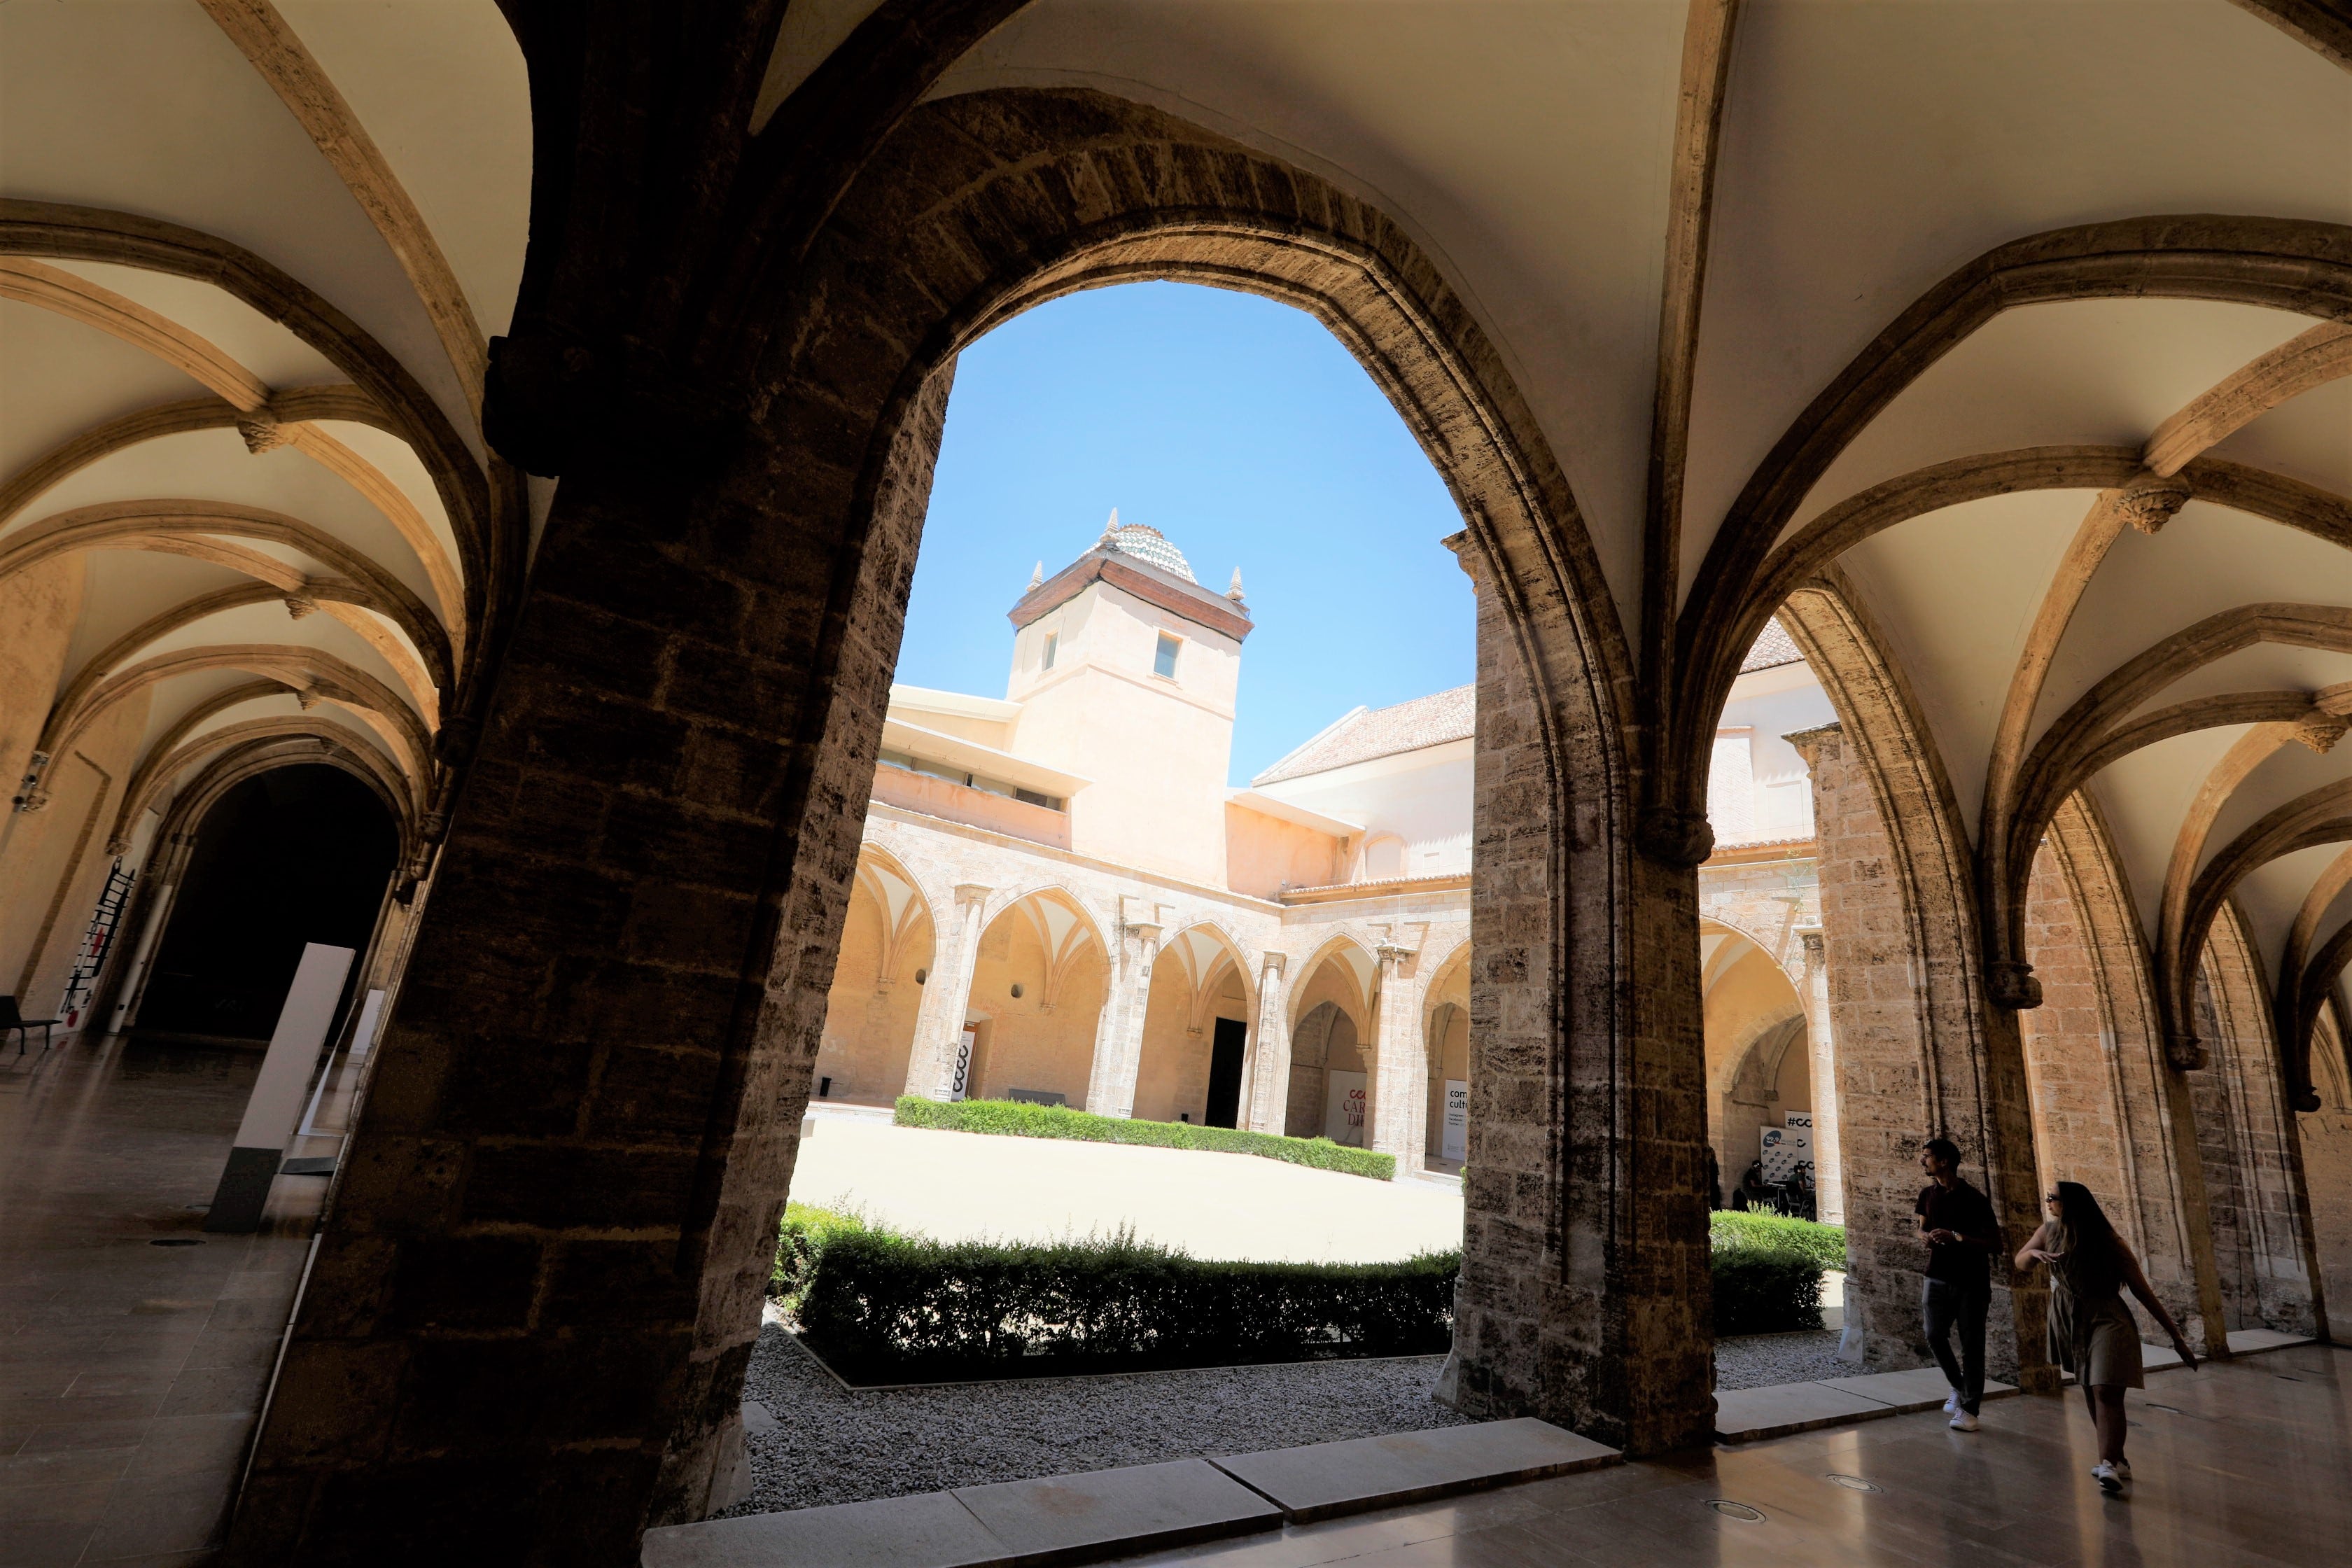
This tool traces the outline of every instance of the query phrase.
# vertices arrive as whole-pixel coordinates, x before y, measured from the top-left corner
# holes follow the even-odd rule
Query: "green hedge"
[[[1824,1269],[1844,1266],[1844,1234],[1842,1227],[1753,1212],[1717,1211],[1713,1215],[1710,1231],[1714,1293],[1713,1321],[1717,1335],[1766,1333],[1822,1328],[1821,1282]]]
[[[805,1221],[779,1246],[779,1277],[790,1253],[799,1272],[791,1305],[810,1346],[855,1382],[871,1382],[1065,1373],[1442,1352],[1449,1349],[1458,1251],[1372,1266],[1207,1261],[1131,1237],[1048,1244],[940,1243],[849,1223],[812,1224]]]
[[[1844,1227],[1759,1211],[1719,1210],[1711,1215],[1711,1237],[1717,1247],[1728,1245],[1734,1238],[1746,1245],[1801,1252],[1810,1257],[1823,1269],[1844,1270],[1846,1260],[1846,1243]]]
[[[1394,1155],[1344,1146],[1323,1138],[1301,1139],[1223,1128],[1100,1116],[1060,1107],[1023,1102],[971,1100],[946,1103],[908,1095],[898,1100],[894,1120],[897,1125],[991,1134],[1137,1144],[1241,1153],[1382,1181],[1394,1179]]]

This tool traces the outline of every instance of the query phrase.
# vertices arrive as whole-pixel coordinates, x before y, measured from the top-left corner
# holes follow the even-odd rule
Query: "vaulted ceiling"
[[[503,330],[520,279],[527,225],[530,126],[522,58],[496,7],[485,3],[383,7],[236,0],[8,7],[0,13],[0,139],[7,207],[0,216],[0,580],[61,560],[78,568],[79,608],[56,691],[7,693],[8,702],[47,703],[40,749],[58,755],[118,702],[148,696],[132,784],[110,825],[119,839],[196,777],[260,754],[334,761],[376,784],[411,837],[435,803],[437,731],[464,704],[482,637],[514,578],[528,522],[520,481],[483,444],[478,417],[486,335]]]
[[[1307,167],[1380,205],[1430,254],[1498,347],[1566,470],[1658,712],[1697,757],[1740,653],[1790,584],[1832,572],[1882,629],[1938,751],[1958,818],[2008,876],[2065,792],[2082,788],[2106,822],[2152,945],[2192,950],[2200,909],[2234,898],[2272,965],[2326,950],[2352,918],[2352,746],[2337,747],[2352,656],[2352,13],[2330,0],[2085,0],[2021,6],[1954,0],[1033,0],[939,77],[934,97],[1012,86],[1081,86],[1149,103]],[[147,744],[164,758],[257,717],[297,721],[399,773],[427,812],[432,732],[468,701],[468,665],[515,589],[529,529],[519,478],[486,449],[478,421],[483,341],[510,312],[524,255],[530,134],[522,56],[489,0],[389,7],[255,0],[0,8],[7,215],[0,277],[0,568],[65,550],[89,563],[82,614],[57,702],[90,700],[134,673],[156,692]],[[791,0],[751,134],[856,28],[898,16],[867,0]]]

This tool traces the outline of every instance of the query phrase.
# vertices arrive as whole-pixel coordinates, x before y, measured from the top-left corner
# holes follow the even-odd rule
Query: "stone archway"
[[[1918,1312],[1922,1256],[1913,1238],[1921,1144],[1939,1134],[1961,1146],[1963,1173],[1984,1188],[2006,1233],[2030,1235],[2042,1212],[2027,1083],[2016,1015],[1988,1007],[1978,972],[1977,923],[1969,843],[1937,751],[1902,676],[1844,579],[1832,570],[1790,596],[1780,616],[1828,693],[1840,721],[1794,738],[1812,772],[1825,952],[1837,1056],[1838,1101],[1852,1286],[1873,1371],[1926,1364]],[[2036,1390],[2055,1386],[2043,1347],[2046,1286],[1996,1266],[1987,1356],[1999,1375]]]
[[[794,270],[747,281],[760,355],[749,405],[712,409],[679,389],[675,437],[710,461],[646,473],[585,459],[565,469],[399,1016],[393,1022],[344,1186],[255,1454],[252,1498],[299,1500],[320,1486],[389,1488],[408,1450],[381,1446],[439,1373],[352,1387],[361,1370],[469,1362],[472,1384],[516,1390],[589,1379],[612,1392],[593,1408],[551,1407],[526,1436],[465,1419],[435,1426],[428,1473],[549,1498],[583,1496],[582,1465],[605,1478],[594,1493],[646,1522],[700,1517],[736,1449],[740,1388],[817,1046],[956,349],[1000,320],[1062,292],[1149,276],[1246,289],[1309,310],[1348,344],[1395,405],[1461,505],[1480,606],[1471,1013],[1478,1020],[1455,1397],[1473,1414],[1538,1414],[1634,1451],[1703,1442],[1711,1426],[1706,1216],[1689,1181],[1704,1116],[1682,1063],[1697,1048],[1689,972],[1695,876],[1630,854],[1629,662],[1566,480],[1493,350],[1436,270],[1379,211],[1302,172],[1162,115],[1093,93],[1017,90],[925,103],[884,141]],[[432,1310],[353,1314],[355,1299],[470,1300],[491,1252],[532,1290],[470,1318],[462,1343]],[[1157,933],[1123,920],[1115,937],[1146,970]],[[635,1280],[625,1325],[611,1318],[615,1268]],[[286,1413],[333,1407],[326,1429]],[[280,1505],[251,1503],[242,1532]]]

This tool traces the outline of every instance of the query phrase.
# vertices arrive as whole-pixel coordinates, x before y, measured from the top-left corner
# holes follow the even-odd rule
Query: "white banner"
[[[950,1101],[961,1101],[967,1098],[971,1089],[970,1077],[977,1039],[976,1028],[966,1027],[961,1033],[949,1096]]]
[[[1466,1159],[1467,1080],[1445,1080],[1440,1156],[1445,1160],[1460,1162]]]
[[[1327,1102],[1325,1135],[1336,1143],[1360,1148],[1365,1145],[1365,1118],[1368,1076],[1363,1072],[1327,1071]]]

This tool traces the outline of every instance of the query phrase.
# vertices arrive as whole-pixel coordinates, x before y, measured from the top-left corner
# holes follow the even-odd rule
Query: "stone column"
[[[904,1092],[940,1101],[950,1098],[983,923],[985,901],[992,889],[978,884],[961,884],[954,888],[955,917],[940,931],[933,962],[919,1008]]]
[[[1286,979],[1286,955],[1276,951],[1264,953],[1259,986],[1258,1008],[1251,1048],[1248,1110],[1244,1124],[1249,1130],[1279,1135],[1286,1131],[1292,1051]]]
[[[1427,1068],[1425,1042],[1421,1038],[1420,1001],[1422,989],[1416,973],[1417,949],[1383,942],[1377,950],[1381,969],[1381,991],[1377,1026],[1377,1058],[1372,1075],[1371,1149],[1395,1155],[1398,1176],[1418,1173],[1424,1164],[1427,1110]]]
[[[1843,1171],[1840,1140],[1835,1052],[1831,1016],[1829,983],[1823,935],[1820,928],[1800,931],[1806,967],[1803,1002],[1808,1023],[1813,1123],[1813,1144],[1819,1218],[1825,1223],[1843,1225],[1845,1211]]]
[[[1098,1026],[1087,1094],[1087,1110],[1097,1114],[1125,1118],[1132,1115],[1152,970],[1163,928],[1157,906],[1138,899],[1122,899],[1122,916],[1114,939],[1118,944],[1118,962],[1108,978],[1111,989]]]

